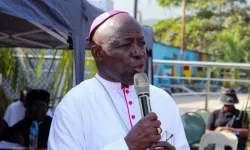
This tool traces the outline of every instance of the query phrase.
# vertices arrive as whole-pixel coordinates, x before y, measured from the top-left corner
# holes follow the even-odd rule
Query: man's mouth
[[[138,72],[144,72],[145,70],[145,64],[141,64],[135,67],[134,68],[135,71]]]

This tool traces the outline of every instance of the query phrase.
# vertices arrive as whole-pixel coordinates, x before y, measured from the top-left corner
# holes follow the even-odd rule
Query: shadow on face
[[[231,111],[235,108],[234,105],[224,105],[223,109],[226,111]]]
[[[27,112],[28,113],[27,115],[33,119],[40,121],[42,121],[46,118],[46,114],[48,110],[48,108],[49,108],[47,103],[45,101],[41,100],[35,100],[33,103],[29,104]]]

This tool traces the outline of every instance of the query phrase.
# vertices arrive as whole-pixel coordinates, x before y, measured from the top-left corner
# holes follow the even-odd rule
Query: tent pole
[[[73,42],[74,56],[75,68],[74,66],[75,76],[75,85],[77,85],[83,81],[84,79],[84,73],[85,57],[85,45],[86,41],[83,36],[74,35],[72,36]]]

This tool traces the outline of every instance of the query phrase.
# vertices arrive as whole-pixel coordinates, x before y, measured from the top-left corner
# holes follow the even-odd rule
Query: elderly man
[[[17,101],[9,105],[6,111],[4,117],[4,121],[9,125],[7,126],[11,127],[18,122],[23,119],[24,119],[26,108],[25,109],[27,102],[27,96],[28,92],[32,89],[30,88],[27,87],[23,88],[20,92],[20,100]]]
[[[86,80],[81,83],[68,92],[56,109],[50,132],[49,141],[49,149],[54,150],[66,149],[85,150],[144,150],[150,147],[171,150],[175,149],[180,150],[189,150],[179,112],[173,99],[164,91],[154,86],[150,85],[150,90],[151,106],[153,112],[142,118],[138,100],[133,83],[133,78],[136,73],[145,71],[146,56],[144,47],[145,43],[143,33],[139,24],[135,19],[125,12],[113,10],[105,13],[96,18],[91,27],[89,37],[89,41],[92,45],[92,54],[96,62],[98,72],[92,79]]]

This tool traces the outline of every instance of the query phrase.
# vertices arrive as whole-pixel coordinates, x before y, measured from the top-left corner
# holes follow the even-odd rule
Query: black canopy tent
[[[0,14],[0,46],[3,47],[16,47],[37,48],[41,48],[62,49],[67,49],[69,46],[68,38],[69,34],[65,32],[61,32],[56,30],[37,23],[18,18],[13,16],[1,13]]]
[[[74,49],[75,75],[75,84],[78,84],[84,80],[84,75],[85,49],[89,49],[86,39],[90,26],[94,19],[95,18],[104,11],[94,6],[85,0],[4,0],[0,2],[0,47],[16,47],[39,48],[65,49],[72,48]],[[153,40],[152,35],[152,29],[149,27],[143,27],[144,32],[147,37],[146,41],[148,49],[149,57],[151,57],[152,44]],[[152,62],[147,64],[152,65]]]
[[[84,78],[84,65],[86,37],[90,26],[95,17],[104,12],[104,11],[92,5],[86,0],[17,0],[5,0],[0,2],[0,45],[7,47],[20,47],[53,48],[68,48],[70,42],[69,37],[72,37],[75,60],[75,80],[76,84],[80,83]]]

